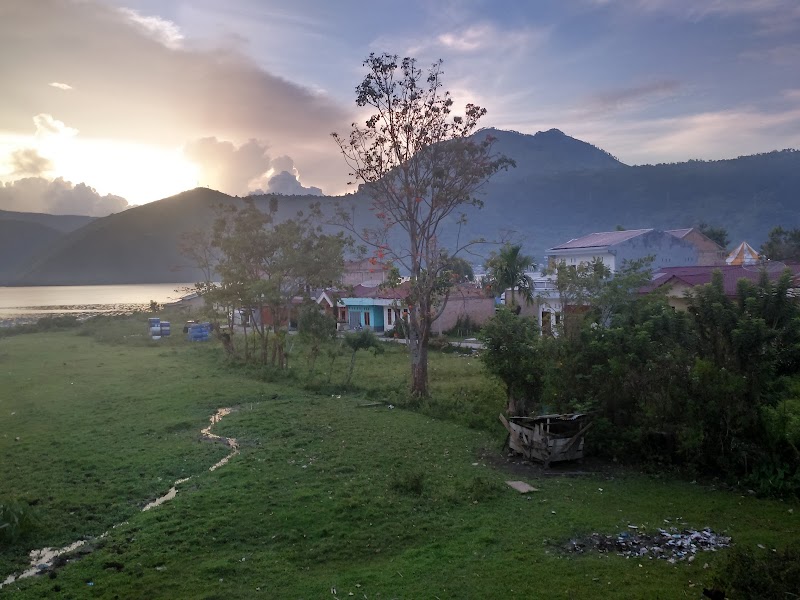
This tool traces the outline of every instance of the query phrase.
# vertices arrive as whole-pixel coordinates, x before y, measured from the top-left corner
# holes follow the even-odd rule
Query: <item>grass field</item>
[[[18,499],[31,506],[37,525],[27,537],[0,549],[0,580],[26,567],[29,550],[87,539],[89,552],[48,576],[25,579],[0,589],[0,598],[151,598],[698,598],[722,552],[704,554],[691,564],[603,555],[565,555],[560,548],[573,536],[595,532],[616,533],[633,524],[653,530],[667,518],[681,517],[688,525],[728,532],[738,546],[779,548],[800,534],[799,506],[690,483],[613,470],[577,477],[542,476],[532,469],[525,479],[541,491],[522,496],[503,484],[512,476],[499,465],[502,428],[491,424],[502,407],[502,394],[473,357],[435,354],[430,367],[435,401],[417,411],[361,406],[377,399],[401,403],[407,365],[401,347],[390,347],[382,356],[358,355],[354,390],[342,390],[340,374],[349,359],[338,358],[330,384],[320,358],[316,394],[302,386],[310,381],[298,346],[292,358],[294,376],[274,382],[256,371],[226,367],[214,345],[190,344],[177,335],[156,344],[142,335],[146,326],[135,320],[104,320],[71,332],[23,335],[0,340],[0,500]],[[242,452],[222,468],[210,473],[207,469],[228,452],[224,446],[201,440],[199,433],[216,408],[237,407],[213,431],[239,440]],[[189,476],[174,500],[143,514],[141,507],[166,492],[176,479]],[[437,413],[461,411],[458,422],[434,418]]]

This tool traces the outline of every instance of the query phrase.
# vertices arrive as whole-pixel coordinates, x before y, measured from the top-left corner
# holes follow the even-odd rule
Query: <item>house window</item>
[[[340,308],[339,311],[339,321],[342,322],[346,322],[346,308]]]
[[[390,307],[387,311],[387,325],[392,325],[392,312],[393,312],[391,308]]]
[[[561,313],[557,312],[555,314],[555,324],[558,325],[561,323]]]
[[[370,327],[370,312],[365,312],[364,315],[364,325],[368,327],[369,325]]]

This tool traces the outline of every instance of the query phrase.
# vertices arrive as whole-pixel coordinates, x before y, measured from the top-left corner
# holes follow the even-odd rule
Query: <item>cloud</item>
[[[246,195],[252,188],[250,184],[261,177],[270,169],[271,161],[267,153],[267,146],[252,138],[238,148],[231,142],[219,140],[215,137],[207,137],[190,142],[184,148],[184,154],[201,168],[204,177],[202,184],[231,195]]]
[[[760,35],[779,35],[796,32],[800,23],[800,5],[794,0],[707,0],[700,2],[693,0],[612,0],[589,0],[589,4],[602,7],[615,7],[620,10],[642,13],[661,13],[692,22],[697,22],[713,18],[746,18],[754,24],[754,32]]]
[[[501,28],[489,21],[483,21],[466,26],[416,40],[410,44],[406,41],[407,54],[411,56],[446,53],[455,54],[475,53],[479,51],[493,54],[505,52],[511,50],[518,52],[544,43],[549,36],[549,29],[528,27],[516,28]],[[398,47],[399,45],[390,41],[390,47]]]
[[[318,187],[305,187],[300,183],[299,173],[291,156],[283,155],[271,159],[267,152],[268,146],[263,142],[253,139],[238,147],[231,142],[210,137],[196,140],[187,144],[184,148],[184,155],[198,165],[204,173],[202,184],[229,194],[243,196],[249,194],[277,193],[287,195],[322,195],[322,190]]]
[[[767,60],[777,65],[793,66],[800,62],[800,44],[793,43],[783,44],[767,48],[753,49],[746,50],[739,54],[741,58],[750,60],[761,61]]]
[[[180,47],[184,37],[179,28],[176,24],[168,20],[155,16],[146,16],[133,9],[121,8],[120,13],[145,32],[168,48],[175,49]]]
[[[73,90],[74,88],[68,84],[60,82],[52,82],[48,84],[48,85],[55,88],[66,91]]]
[[[74,185],[60,177],[52,181],[39,177],[28,177],[4,184],[0,183],[0,209],[13,211],[55,214],[73,214],[93,216],[103,216],[124,210],[128,207],[127,201],[119,196],[109,195],[102,196],[94,189],[82,183]]]
[[[661,80],[628,87],[618,88],[597,93],[591,96],[586,103],[586,107],[593,112],[604,112],[617,110],[630,107],[641,103],[674,95],[682,86],[680,82],[673,80]]]
[[[33,120],[36,130],[37,137],[56,136],[63,136],[68,137],[77,135],[78,130],[67,126],[61,121],[56,119],[51,115],[44,112],[34,116]]]
[[[469,26],[456,32],[448,32],[438,35],[437,40],[438,44],[446,48],[459,52],[472,52],[486,48],[501,41],[504,36],[493,25],[486,23]],[[515,35],[520,35],[519,31]]]
[[[287,171],[282,171],[268,179],[267,193],[273,193],[287,195],[322,195],[322,190],[317,187],[304,187],[298,180],[296,175]]]
[[[280,154],[289,154],[302,166],[305,177],[319,185],[343,188],[348,176],[344,161],[329,160],[336,147],[328,135],[333,131],[347,131],[352,113],[325,95],[272,74],[231,45],[210,40],[180,39],[181,31],[168,21],[118,9],[98,0],[38,0],[34,2],[12,2],[0,20],[0,55],[16,57],[12,60],[0,60],[0,81],[14,82],[14,94],[4,95],[0,121],[0,130],[10,135],[28,135],[31,114],[54,115],[80,132],[82,139],[105,139],[170,148],[180,147],[187,141],[207,136],[231,140],[266,139]],[[42,79],[68,82],[74,91],[53,95]]]
[[[52,162],[48,159],[40,155],[36,149],[33,148],[17,149],[11,153],[10,162],[12,170],[12,175],[19,176],[38,176],[52,170],[53,166]]]

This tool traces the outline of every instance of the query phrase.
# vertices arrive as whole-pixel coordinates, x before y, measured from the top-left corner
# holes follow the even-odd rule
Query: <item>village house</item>
[[[409,308],[406,301],[409,291],[409,283],[405,282],[394,288],[385,288],[378,286],[356,285],[349,291],[340,291],[326,290],[318,297],[317,302],[326,313],[336,317],[340,329],[369,329],[379,333],[391,331],[396,327],[398,320],[408,317]],[[434,332],[440,334],[452,328],[459,320],[468,318],[474,323],[481,324],[493,316],[495,311],[494,299],[490,297],[477,285],[470,283],[463,283],[452,288],[447,302],[441,315],[434,323]]]
[[[689,295],[694,287],[710,283],[715,271],[719,271],[722,276],[723,287],[725,295],[734,300],[737,296],[737,288],[739,280],[745,279],[756,283],[761,278],[762,272],[766,272],[771,282],[779,279],[787,268],[792,272],[794,279],[794,288],[800,291],[800,265],[796,264],[786,265],[780,263],[773,266],[766,264],[760,267],[756,265],[739,265],[676,267],[663,269],[655,273],[652,282],[641,289],[639,293],[649,293],[655,290],[664,290],[669,304],[677,310],[686,311],[689,305]]]
[[[654,229],[633,230],[593,233],[569,241],[549,249],[546,256],[548,265],[553,266],[562,262],[569,266],[575,266],[598,259],[613,273],[621,267],[624,261],[631,261],[653,256],[652,268],[657,269],[670,266],[683,266],[698,265],[700,251],[696,245],[690,241],[671,233]]]
[[[390,268],[388,265],[373,258],[366,258],[361,260],[346,261],[344,265],[344,269],[341,282],[343,286],[351,286],[360,285],[375,286],[386,282]]]
[[[697,227],[683,229],[667,230],[667,233],[692,244],[698,251],[697,265],[701,266],[724,265],[728,255],[727,251],[721,246],[701,232]]]
[[[655,229],[643,229],[592,233],[550,248],[546,255],[546,263],[551,269],[560,264],[573,267],[599,260],[614,274],[626,262],[652,257],[653,261],[651,266],[654,270],[672,266],[686,266],[697,265],[700,259],[720,261],[724,264],[724,250],[694,228],[679,230],[663,231]],[[543,333],[553,333],[562,322],[564,312],[583,309],[579,307],[563,306],[552,275],[537,274],[534,278],[534,303],[530,305],[522,303],[520,314],[536,319]],[[506,292],[506,302],[510,303],[510,293]]]

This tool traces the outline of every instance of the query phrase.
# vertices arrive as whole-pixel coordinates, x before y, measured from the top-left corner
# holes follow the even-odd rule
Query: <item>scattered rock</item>
[[[713,551],[730,546],[732,538],[714,533],[709,527],[702,530],[685,529],[681,531],[673,527],[668,530],[658,528],[658,533],[649,534],[642,531],[624,532],[617,535],[608,535],[593,533],[588,537],[570,540],[565,547],[566,552],[577,553],[595,552],[606,553],[613,553],[630,558],[635,557],[650,556],[651,558],[664,559],[673,564],[678,561],[692,562],[699,551]]]

